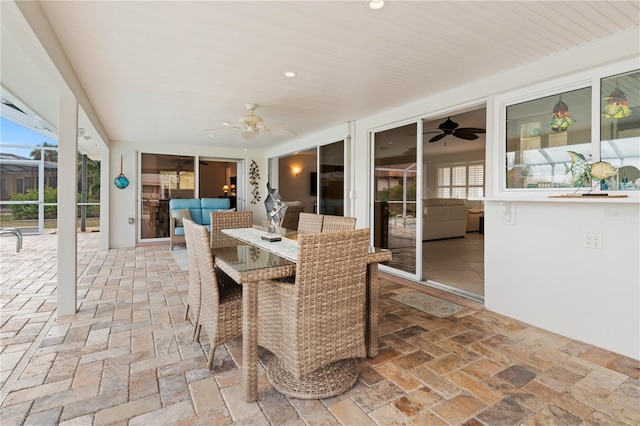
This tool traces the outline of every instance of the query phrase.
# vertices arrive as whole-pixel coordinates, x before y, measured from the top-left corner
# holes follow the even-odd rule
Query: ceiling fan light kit
[[[288,129],[286,125],[277,123],[270,123],[264,122],[262,117],[258,116],[254,112],[258,105],[254,103],[246,103],[245,107],[249,112],[248,114],[241,116],[236,124],[231,123],[227,121],[220,121],[219,123],[226,128],[231,128],[240,131],[240,135],[245,141],[256,138],[261,132],[268,132],[275,135],[282,136],[296,136],[295,133]],[[220,129],[209,129],[208,132]]]

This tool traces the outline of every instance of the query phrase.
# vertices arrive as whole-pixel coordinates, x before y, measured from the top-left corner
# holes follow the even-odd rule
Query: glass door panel
[[[319,213],[331,215],[344,216],[344,140],[319,147],[319,160],[320,170],[319,181],[320,187],[318,196],[320,205],[320,209]]]
[[[375,133],[373,138],[374,146],[374,203],[373,222],[374,245],[378,247],[387,248],[393,252],[393,260],[386,265],[412,274],[416,273],[416,221],[417,147],[417,124],[414,123],[396,128]]]
[[[169,200],[173,198],[195,198],[195,158],[190,156],[165,155],[141,153],[141,195],[142,199],[140,215],[141,233],[141,239],[148,239],[169,237]]]
[[[424,121],[423,127],[425,134],[422,152],[423,175],[422,234],[422,281],[434,287],[475,299],[480,299],[484,294],[484,210],[483,205],[485,174],[485,136],[483,132],[476,133],[476,138],[458,137],[454,134],[445,135],[438,129],[445,118]],[[486,114],[484,108],[449,117],[461,128],[484,128]],[[530,128],[522,130],[525,135],[538,134],[539,123],[532,123]],[[527,143],[535,145],[538,140],[533,136]]]

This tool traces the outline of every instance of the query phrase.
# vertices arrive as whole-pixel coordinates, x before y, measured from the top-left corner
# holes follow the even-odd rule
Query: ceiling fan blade
[[[434,142],[436,142],[444,138],[447,135],[444,133],[441,134],[434,137],[429,140],[429,143]]]
[[[260,131],[279,136],[296,136],[298,135],[294,132],[286,128],[265,128]]]
[[[480,128],[476,128],[468,127],[466,128],[459,128],[454,132],[473,133],[485,133],[486,131],[487,130]]]
[[[478,135],[472,133],[458,132],[453,132],[453,136],[457,137],[461,139],[468,140],[473,140],[478,139]]]
[[[423,132],[423,134],[430,134],[437,133],[441,133],[441,131],[425,131],[427,132]]]

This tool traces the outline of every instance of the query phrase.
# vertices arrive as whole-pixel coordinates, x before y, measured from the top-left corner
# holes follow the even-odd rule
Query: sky
[[[25,145],[31,147],[41,145],[45,142],[57,146],[57,141],[47,137],[14,122],[3,117],[0,117],[0,141],[2,144],[21,145]],[[27,157],[28,157],[33,148],[25,149],[19,149],[2,147],[2,152],[8,152]]]

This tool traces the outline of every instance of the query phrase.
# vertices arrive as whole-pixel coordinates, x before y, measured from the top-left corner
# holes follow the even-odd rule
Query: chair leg
[[[208,369],[211,370],[213,366],[215,347],[212,343],[211,348],[209,354],[208,365]]]
[[[188,317],[190,305],[188,304],[187,303],[186,309],[185,316],[184,320],[189,320],[189,315]]]
[[[201,324],[197,323],[196,324],[194,330],[193,340],[198,341],[200,340]]]

